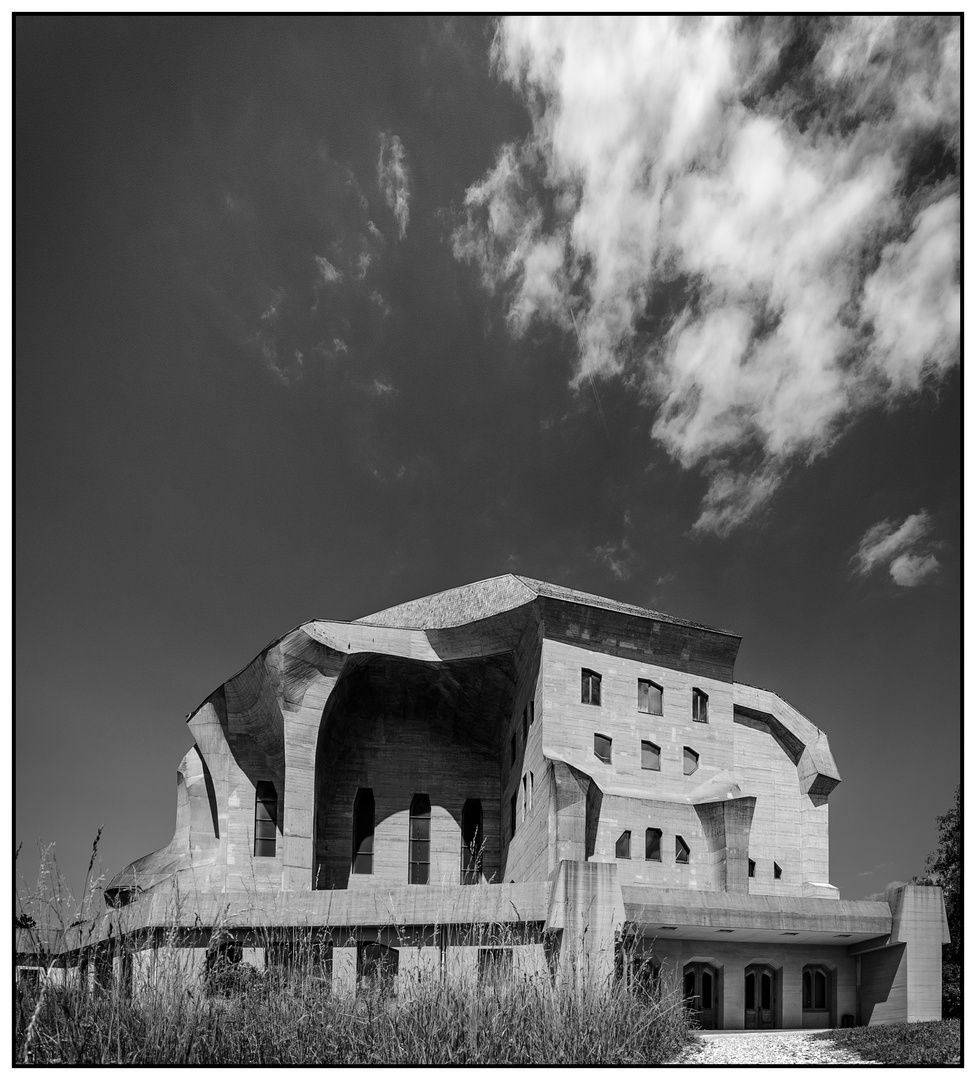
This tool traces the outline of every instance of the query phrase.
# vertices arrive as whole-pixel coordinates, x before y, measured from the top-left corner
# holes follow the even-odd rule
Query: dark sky
[[[960,385],[958,359],[958,133],[953,134],[953,23],[775,24],[680,28],[676,49],[626,27],[507,27],[478,19],[101,17],[18,17],[15,27],[15,319],[16,831],[24,877],[36,875],[37,842],[50,843],[76,891],[99,825],[106,873],[168,842],[175,817],[175,770],[190,741],[182,717],[272,640],[308,618],[353,619],[384,606],[512,570],[741,633],[737,679],[774,689],[826,732],[844,782],[832,795],[831,881],[853,900],[920,873],[960,776]],[[722,129],[712,159],[673,140],[696,102],[646,84],[684,44],[717,71],[730,55],[734,93],[702,123]],[[620,59],[584,94],[601,49]],[[743,161],[762,213],[743,201]],[[633,170],[607,168],[635,150]]]

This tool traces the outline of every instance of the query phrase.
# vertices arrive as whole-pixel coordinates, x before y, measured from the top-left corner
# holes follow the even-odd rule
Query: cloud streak
[[[380,133],[380,152],[377,169],[379,187],[386,203],[393,212],[398,223],[400,240],[404,239],[409,221],[410,182],[406,159],[406,153],[402,142],[396,134],[388,133]]]
[[[492,50],[497,73],[522,95],[531,113],[532,130],[523,142],[502,147],[492,168],[468,190],[453,236],[455,257],[476,267],[485,288],[501,297],[513,335],[542,319],[570,333],[573,310],[583,339],[574,379],[622,377],[639,386],[654,415],[650,436],[682,467],[702,469],[708,484],[695,529],[722,535],[761,514],[791,469],[823,455],[858,414],[918,393],[959,361],[959,24],[957,19],[870,19],[855,20],[605,19],[512,18],[501,23]]]
[[[889,520],[876,523],[866,531],[852,560],[855,572],[861,576],[866,576],[879,567],[887,565],[890,575],[896,584],[903,587],[915,587],[938,572],[939,564],[931,549],[933,545],[929,539],[933,525],[928,513],[924,510],[909,516],[899,527]]]

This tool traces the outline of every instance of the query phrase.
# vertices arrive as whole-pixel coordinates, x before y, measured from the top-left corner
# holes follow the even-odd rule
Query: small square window
[[[701,723],[708,723],[708,695],[699,689],[695,687],[692,692],[692,705],[693,721]]]
[[[661,751],[659,746],[649,741],[641,741],[641,766],[642,770],[661,771]]]
[[[663,715],[663,688],[652,682],[651,680],[638,679],[638,711],[645,714],[658,715]]]
[[[626,829],[619,837],[616,842],[615,851],[616,858],[630,860],[631,842],[631,832]]]
[[[587,669],[582,669],[581,676],[581,703],[599,706],[601,703],[601,684],[602,678],[600,674]]]
[[[684,770],[684,775],[690,775],[697,771],[699,764],[699,754],[691,748],[687,746],[683,748]]]
[[[612,741],[609,737],[599,734],[594,734],[594,755],[601,761],[607,764],[611,764],[612,760]]]

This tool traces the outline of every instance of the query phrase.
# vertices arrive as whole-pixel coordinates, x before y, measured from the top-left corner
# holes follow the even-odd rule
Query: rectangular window
[[[256,786],[254,835],[254,857],[274,857],[276,853],[277,794],[273,783],[266,781],[259,781]]]
[[[483,817],[481,800],[470,799],[465,802],[462,811],[461,885],[470,885],[479,883],[481,878],[482,851],[484,846],[483,834]]]
[[[663,715],[663,688],[652,682],[651,680],[638,679],[638,711],[645,714],[658,715]]]
[[[683,748],[683,769],[684,775],[690,775],[697,771],[699,764],[699,754],[691,748],[687,746]]]
[[[529,724],[531,727],[534,722],[534,699],[529,701],[528,707],[529,715]]]
[[[630,859],[631,843],[631,832],[628,830],[622,833],[616,841],[615,852],[616,859]]]
[[[609,737],[599,734],[594,734],[594,753],[597,758],[604,763],[611,764],[612,758],[612,741]]]
[[[675,855],[675,862],[678,864],[688,864],[690,859],[690,849],[681,836],[677,834],[676,838]]]
[[[581,703],[588,704],[599,706],[601,703],[601,675],[588,669],[582,669],[581,676]]]
[[[647,828],[645,836],[645,859],[649,861],[661,861],[661,848],[662,830],[655,828]]]
[[[517,793],[511,796],[510,803],[510,833],[511,837],[514,837],[516,831],[517,819]]]
[[[478,982],[484,984],[491,984],[507,982],[511,977],[513,965],[513,952],[511,948],[479,948],[478,953]]]
[[[649,741],[641,741],[641,766],[642,770],[661,771],[661,750],[657,745]]]
[[[782,869],[779,865],[774,862],[773,866],[774,876],[774,880],[780,880],[782,876]]]
[[[756,864],[754,860],[750,859],[748,861],[748,878],[754,878],[755,876]]]
[[[371,874],[373,867],[373,857],[375,806],[372,790],[359,788],[355,799],[353,811],[353,843],[352,874]]]
[[[430,852],[431,804],[427,794],[416,794],[411,802],[409,826],[409,883],[424,885],[429,883]]]
[[[708,723],[708,695],[699,689],[694,688],[692,692],[692,705],[693,719],[695,722]]]

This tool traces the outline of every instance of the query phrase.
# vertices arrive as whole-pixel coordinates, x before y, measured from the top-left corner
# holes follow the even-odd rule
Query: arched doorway
[[[745,969],[745,1028],[771,1028],[775,1026],[775,992],[776,982],[774,969],[766,965],[756,964]]]
[[[711,964],[700,962],[693,962],[684,966],[683,985],[683,995],[685,1006],[691,1012],[701,1028],[706,1030],[718,1028],[718,973]]]

